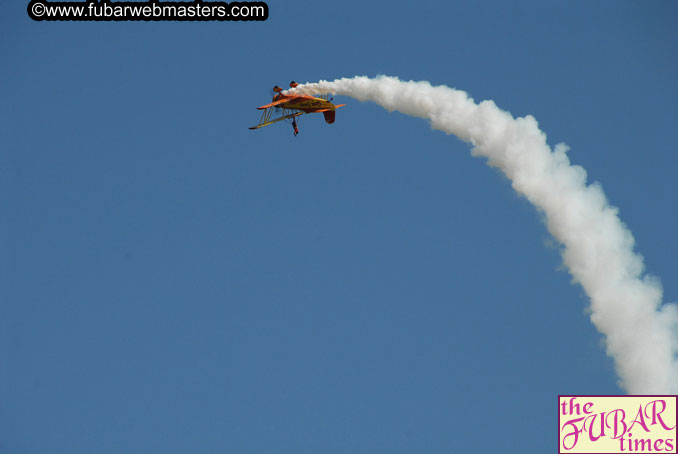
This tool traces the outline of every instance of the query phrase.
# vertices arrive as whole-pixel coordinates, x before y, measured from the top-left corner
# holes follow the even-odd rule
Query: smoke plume
[[[312,94],[334,93],[351,97],[361,101],[373,101],[389,111],[397,110],[407,115],[428,119],[432,128],[453,134],[472,145],[472,155],[486,157],[489,165],[500,169],[510,180],[515,191],[525,197],[544,215],[548,230],[562,245],[562,258],[574,281],[581,285],[590,299],[591,321],[605,337],[607,352],[614,360],[622,388],[633,394],[678,394],[678,309],[675,304],[662,304],[662,289],[659,280],[645,274],[643,258],[634,251],[634,237],[619,218],[617,208],[610,206],[600,184],[587,184],[586,170],[569,162],[566,144],[557,144],[552,151],[533,116],[513,118],[511,114],[498,108],[492,100],[475,103],[465,92],[444,86],[432,86],[429,82],[402,81],[394,77],[381,76],[376,78],[358,77],[300,85],[288,92]]]

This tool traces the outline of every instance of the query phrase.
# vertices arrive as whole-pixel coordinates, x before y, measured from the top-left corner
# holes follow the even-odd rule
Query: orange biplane
[[[273,89],[275,94],[271,103],[261,106],[256,109],[264,111],[258,124],[249,128],[253,130],[261,128],[283,120],[290,121],[293,127],[295,136],[299,133],[296,117],[304,114],[313,113],[323,113],[325,120],[328,124],[334,123],[336,109],[346,105],[344,104],[334,105],[329,95],[314,96],[306,95],[284,95],[280,87],[276,86]],[[293,88],[298,85],[296,82],[292,81],[289,86]]]

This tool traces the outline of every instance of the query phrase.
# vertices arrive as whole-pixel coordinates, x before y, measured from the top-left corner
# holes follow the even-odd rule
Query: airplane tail
[[[331,124],[335,122],[335,119],[336,111],[332,110],[330,111],[324,111],[323,113],[326,123]]]

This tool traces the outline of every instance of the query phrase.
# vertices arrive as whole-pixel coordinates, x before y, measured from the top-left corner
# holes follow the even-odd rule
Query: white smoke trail
[[[351,97],[361,101],[373,101],[386,109],[429,120],[433,128],[455,135],[473,145],[472,155],[487,157],[489,165],[501,169],[511,181],[514,189],[545,215],[545,221],[551,234],[562,243],[562,258],[575,282],[581,285],[591,300],[591,320],[606,339],[607,352],[614,360],[622,388],[633,394],[678,394],[678,308],[673,304],[662,304],[662,288],[658,280],[644,274],[643,257],[633,252],[634,238],[619,218],[615,207],[610,206],[599,184],[586,185],[586,172],[582,167],[570,164],[566,145],[558,143],[552,151],[533,116],[514,118],[509,113],[498,108],[493,101],[484,101],[477,104],[464,92],[444,86],[433,86],[427,82],[402,81],[393,77],[380,76],[375,78],[357,77],[300,85],[288,92],[314,94],[334,93]]]

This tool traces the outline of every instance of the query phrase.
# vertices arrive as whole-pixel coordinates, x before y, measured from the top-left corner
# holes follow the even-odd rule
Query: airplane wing
[[[268,121],[263,122],[257,125],[248,128],[252,130],[257,129],[273,124],[282,120],[293,118],[298,116],[304,114],[304,112],[297,112],[287,115]]]
[[[275,101],[269,104],[258,107],[256,109],[261,110],[276,106],[280,104],[281,104],[292,101],[298,97],[296,97],[288,96],[284,98],[277,101]]]

